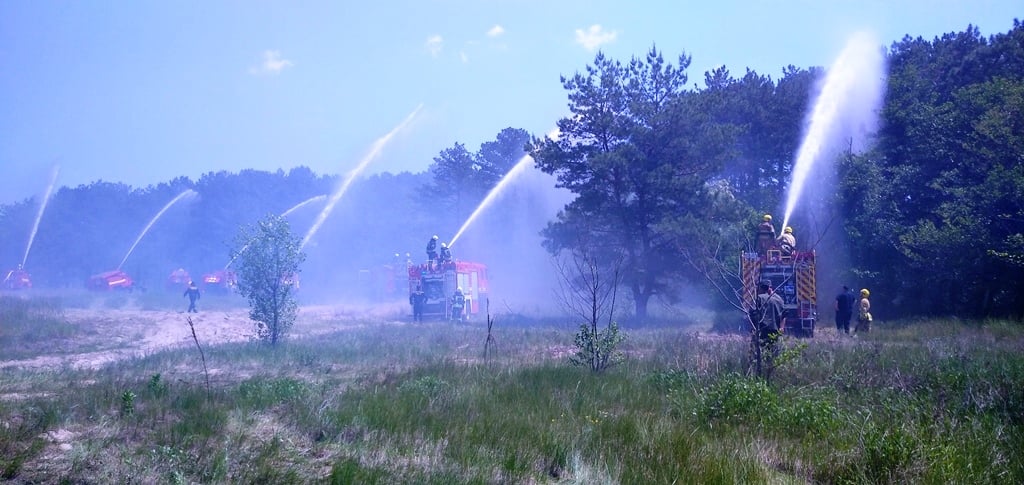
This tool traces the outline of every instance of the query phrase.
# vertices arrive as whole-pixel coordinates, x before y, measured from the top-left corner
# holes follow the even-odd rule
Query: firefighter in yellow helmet
[[[858,321],[855,330],[858,333],[862,332],[869,333],[873,319],[870,310],[871,305],[869,299],[870,293],[868,289],[860,289],[860,298],[858,304]]]
[[[757,229],[756,242],[758,252],[763,255],[775,244],[776,236],[776,232],[772,222],[772,218],[770,214],[765,214]]]
[[[795,250],[796,242],[792,227],[786,226],[782,235],[778,239],[779,248],[784,256],[790,256]]]

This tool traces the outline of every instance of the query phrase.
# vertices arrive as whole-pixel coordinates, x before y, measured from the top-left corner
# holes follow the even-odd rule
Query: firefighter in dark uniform
[[[441,247],[439,259],[440,263],[446,263],[452,261],[452,256],[450,250],[446,243],[441,243]]]
[[[200,292],[197,286],[193,281],[189,281],[188,288],[184,291],[183,297],[189,297],[190,303],[187,312],[192,313],[198,313],[196,306],[196,302],[200,297]]]
[[[426,296],[420,285],[417,285],[416,289],[410,296],[410,303],[412,306],[414,322],[423,322],[423,308],[426,302]]]
[[[762,223],[759,224],[756,237],[756,241],[758,253],[764,255],[775,244],[776,238],[776,232],[772,222],[772,216],[766,213],[763,217]]]
[[[463,322],[463,314],[466,301],[461,287],[456,289],[456,290],[452,298],[452,318],[460,322]]]
[[[437,246],[438,236],[434,235],[428,242],[426,248],[426,252],[429,260],[431,264],[437,259],[438,255],[436,250]]]
[[[784,313],[784,303],[781,297],[776,292],[772,291],[771,283],[766,280],[759,283],[753,309],[749,312],[752,335],[752,347],[754,370],[757,375],[770,379],[773,369],[775,360],[779,353],[779,339],[782,332]]]

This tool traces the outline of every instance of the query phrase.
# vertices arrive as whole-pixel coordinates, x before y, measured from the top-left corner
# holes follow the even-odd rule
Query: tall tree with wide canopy
[[[670,281],[679,274],[681,266],[676,243],[687,235],[686,229],[701,211],[701,201],[706,194],[705,183],[721,161],[726,139],[724,132],[693,104],[694,98],[685,88],[690,57],[681,54],[677,66],[667,63],[654,47],[643,59],[634,58],[625,66],[599,53],[584,74],[562,79],[572,116],[558,120],[560,138],[539,140],[531,152],[540,170],[556,175],[559,185],[578,195],[544,231],[546,247],[553,253],[578,249],[623,259],[623,283],[630,290],[637,319],[646,318],[650,297],[671,291]]]

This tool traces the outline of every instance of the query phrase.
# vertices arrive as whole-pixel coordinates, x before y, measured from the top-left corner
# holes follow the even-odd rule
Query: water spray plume
[[[328,197],[325,195],[318,195],[310,198],[297,204],[279,215],[283,218],[286,217],[295,211],[307,205],[316,201],[324,200]],[[245,244],[239,251],[224,267],[225,271],[229,268],[241,253],[247,250],[249,244]]]
[[[51,195],[53,188],[54,188],[59,170],[59,166],[54,166],[51,176],[50,182],[43,196],[40,207],[34,222],[23,257],[20,267],[24,268],[42,217]]]
[[[510,183],[526,170],[529,164],[533,162],[533,158],[527,153],[506,173],[495,187],[491,190],[480,204],[463,224],[457,232],[451,239],[448,245],[449,249],[488,206],[489,207],[498,196]],[[560,131],[557,127],[546,135],[551,140],[557,141],[560,135]]]
[[[197,194],[193,189],[187,189],[169,202],[155,215],[143,229],[122,260],[116,269],[120,270],[135,248],[148,231],[163,214],[172,206],[180,200],[186,197]]]
[[[317,201],[324,200],[328,197],[325,195],[318,195],[299,203],[282,213],[279,217],[286,217],[295,211],[307,205]]]
[[[377,158],[387,144],[397,133],[401,131],[410,123],[424,105],[420,104],[400,123],[388,133],[374,142],[369,153],[365,156],[355,168],[347,174],[346,178],[336,191],[332,194],[327,203],[301,242],[300,248],[304,247],[316,233],[330,214],[334,207],[344,194],[357,176],[364,171],[370,162]]]
[[[872,36],[866,33],[858,33],[851,37],[842,51],[828,71],[821,89],[810,114],[804,139],[798,151],[788,192],[782,228],[787,226],[815,163],[819,158],[833,156],[830,145],[836,142],[838,128],[844,121],[876,119],[875,111],[880,104],[884,87],[884,55]]]

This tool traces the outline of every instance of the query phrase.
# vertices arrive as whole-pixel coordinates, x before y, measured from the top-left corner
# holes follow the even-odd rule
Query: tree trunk
[[[647,310],[650,297],[649,292],[643,291],[637,286],[633,288],[633,295],[635,306],[635,317],[641,321],[646,320],[648,315]]]

